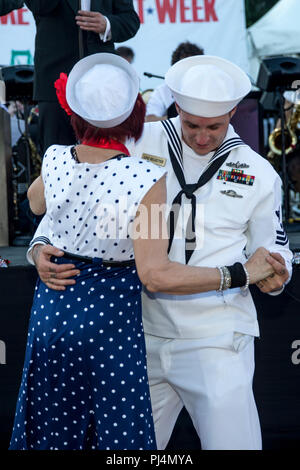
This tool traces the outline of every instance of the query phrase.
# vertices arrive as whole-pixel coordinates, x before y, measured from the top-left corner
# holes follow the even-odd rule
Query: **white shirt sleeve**
[[[112,38],[111,31],[111,27],[109,19],[105,16],[104,17],[106,21],[106,29],[104,33],[100,33],[99,35],[101,40],[104,42],[105,42],[111,39]],[[81,10],[88,11],[90,11],[91,5],[91,0],[81,0]]]
[[[105,15],[104,17],[106,21],[106,29],[104,33],[105,34],[101,33],[99,34],[100,38],[103,42],[107,42],[107,41],[111,40],[112,36],[111,31],[111,25],[109,20]]]
[[[292,274],[292,261],[293,255],[289,248],[289,242],[282,223],[281,202],[281,180],[279,176],[277,176],[274,182],[274,186],[264,198],[259,201],[248,224],[247,236],[248,240],[246,248],[246,252],[250,255],[253,254],[258,247],[263,247],[272,252],[277,252],[284,258],[289,275],[288,283]],[[283,289],[281,289],[271,294],[273,295],[277,295],[281,293]]]
[[[166,115],[169,107],[174,101],[172,94],[170,90],[164,82],[163,84],[157,87],[152,93],[148,102],[146,110],[146,115],[153,115],[161,117]]]
[[[27,259],[30,264],[34,265],[33,259],[32,256],[32,250],[35,245],[40,244],[45,245],[52,244],[50,240],[50,231],[48,218],[47,213],[46,213],[40,223],[30,243],[29,249],[27,251],[26,255]]]

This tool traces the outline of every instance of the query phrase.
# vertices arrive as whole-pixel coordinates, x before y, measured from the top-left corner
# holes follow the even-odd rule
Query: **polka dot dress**
[[[45,194],[50,237],[53,245],[70,252],[84,256],[100,257],[106,260],[126,260],[134,258],[133,246],[130,238],[134,220],[138,206],[145,195],[157,180],[161,178],[165,171],[153,164],[146,161],[128,157],[116,157],[100,164],[78,163],[72,158],[71,147],[53,146],[47,150],[43,160],[42,173],[45,189]]]
[[[95,257],[91,263],[72,261],[80,271],[75,285],[67,287],[65,291],[55,291],[48,288],[42,281],[38,280],[31,313],[23,374],[18,399],[10,449],[37,450],[83,450],[87,449],[116,450],[151,450],[156,448],[146,365],[146,356],[141,311],[141,286],[135,266],[104,266],[101,259]],[[116,238],[103,244],[101,239],[89,244],[84,253],[78,254],[93,257],[93,248],[97,247],[98,252],[104,249],[108,259],[124,259],[122,250],[127,249],[127,261],[132,251],[132,242],[127,236],[122,245],[114,245]],[[116,172],[119,163],[121,174],[130,158],[109,161],[111,173]],[[67,243],[68,251],[74,252],[74,238],[65,236],[61,243]],[[60,205],[64,215],[68,215],[66,208],[67,202],[60,197]],[[74,215],[72,223],[86,235],[83,223],[74,222]],[[73,197],[70,211],[81,203]],[[69,263],[70,259],[60,258],[54,261],[60,263]],[[93,187],[100,199],[102,193],[100,180],[98,191]],[[153,173],[158,177],[162,174],[153,166]],[[103,169],[96,165],[99,178]],[[73,181],[78,175],[77,167],[73,174]],[[136,159],[134,165],[142,167]],[[60,157],[60,166],[65,161]],[[91,222],[90,218],[86,217],[86,223]],[[129,187],[126,183],[126,192],[130,191]],[[48,207],[49,191],[46,197]],[[143,197],[136,194],[135,199]],[[55,211],[51,210],[52,218]],[[77,245],[81,247],[82,240]]]

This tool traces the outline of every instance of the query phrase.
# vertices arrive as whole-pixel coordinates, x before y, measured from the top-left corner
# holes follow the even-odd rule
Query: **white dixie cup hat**
[[[86,57],[77,62],[71,71],[68,77],[66,89],[66,98],[71,110],[88,122],[96,127],[104,128],[108,128],[117,126],[123,122],[130,116],[136,101],[139,91],[139,78],[133,67],[124,59],[116,54],[104,53],[97,53]]]
[[[174,97],[175,101],[183,111],[196,116],[207,117],[216,117],[224,115],[231,111],[251,90],[251,84],[250,80],[246,74],[241,68],[229,61],[215,56],[198,55],[183,59],[175,63],[167,72],[165,78],[166,83],[171,90]]]

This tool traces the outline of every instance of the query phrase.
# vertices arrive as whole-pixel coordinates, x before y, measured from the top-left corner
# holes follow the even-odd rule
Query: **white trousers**
[[[254,370],[254,337],[232,333],[228,333],[213,338],[193,339],[167,339],[146,334],[146,340],[149,382],[158,449],[165,449],[181,409],[185,406],[192,419],[195,428],[200,438],[203,450],[260,450],[262,445],[259,420],[253,394],[252,385]]]

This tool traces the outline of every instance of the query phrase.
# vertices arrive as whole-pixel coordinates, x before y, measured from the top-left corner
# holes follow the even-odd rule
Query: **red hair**
[[[92,140],[109,139],[109,138],[117,140],[122,139],[125,137],[132,138],[136,141],[142,136],[145,117],[146,106],[140,93],[139,92],[134,107],[129,117],[119,125],[111,128],[98,128],[89,123],[75,113],[72,114],[71,119],[71,124],[74,130],[77,139],[81,141],[86,140]]]

